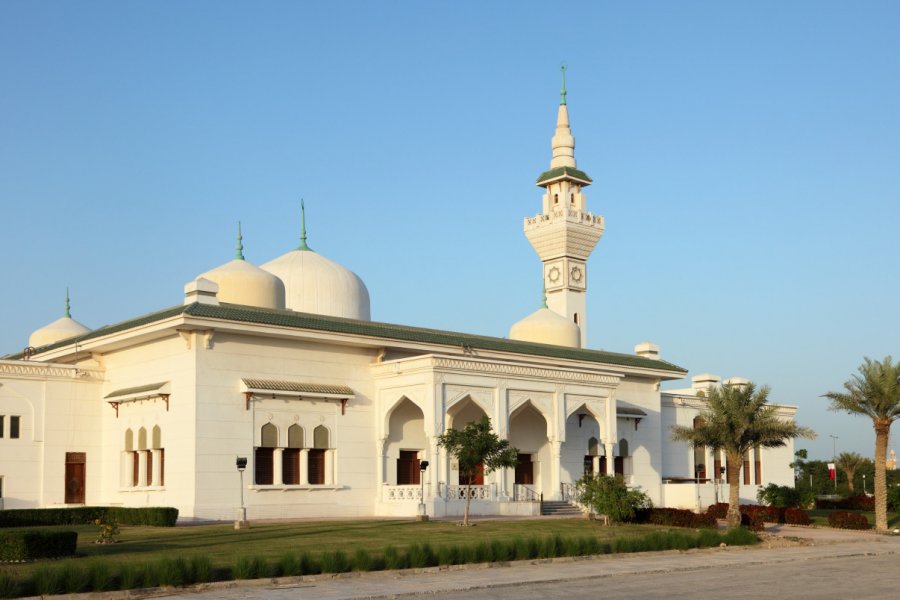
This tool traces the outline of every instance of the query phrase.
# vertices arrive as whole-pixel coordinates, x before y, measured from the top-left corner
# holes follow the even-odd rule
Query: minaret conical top
[[[239,260],[244,260],[243,251],[242,237],[241,228],[241,223],[239,220],[238,225],[237,241],[236,250],[236,254],[235,258]]]
[[[311,249],[307,243],[307,235],[305,219],[305,207],[303,199],[301,199],[301,230],[300,243],[297,249],[303,251],[311,251]]]

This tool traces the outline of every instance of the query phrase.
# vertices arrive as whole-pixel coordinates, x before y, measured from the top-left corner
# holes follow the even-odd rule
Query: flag
[[[828,463],[827,468],[828,466],[829,476],[829,480],[834,481],[836,480],[836,467],[835,463]]]

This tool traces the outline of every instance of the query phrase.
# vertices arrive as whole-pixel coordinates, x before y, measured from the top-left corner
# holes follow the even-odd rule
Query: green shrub
[[[360,571],[373,571],[373,559],[370,553],[365,549],[360,547],[355,550],[352,562],[353,570]]]
[[[728,530],[722,537],[722,542],[723,542],[729,545],[750,545],[758,542],[759,538],[751,531],[742,527],[735,527]]]
[[[457,545],[447,545],[445,546],[441,546],[438,551],[438,564],[443,565],[452,565],[461,564],[463,561],[463,554]]]
[[[111,590],[114,586],[114,582],[113,577],[107,562],[102,560],[98,560],[91,563],[87,570],[88,576],[90,580],[90,587],[92,591],[98,592]]]
[[[270,576],[270,570],[267,561],[263,558],[256,556],[251,557],[243,556],[236,561],[233,573],[235,579],[255,579],[264,578]]]
[[[539,554],[539,546],[537,540],[533,538],[523,539],[517,537],[514,541],[515,551],[515,560],[526,560],[536,558]]]
[[[647,523],[666,526],[695,528],[717,528],[716,516],[708,512],[699,514],[687,509],[664,508],[645,508],[636,510],[633,521],[639,523]]]
[[[578,501],[585,506],[590,506],[595,513],[605,515],[613,522],[621,522],[633,519],[637,510],[651,507],[652,503],[647,495],[639,489],[629,489],[626,485],[623,477],[618,475],[614,476],[585,474],[576,484],[578,492]]]
[[[91,581],[89,571],[77,565],[70,563],[61,568],[60,577],[63,590],[67,593],[79,593],[85,591],[88,587]]]
[[[289,551],[282,554],[278,560],[276,567],[276,572],[277,576],[293,576],[302,575],[302,573],[299,562],[296,555],[292,552]]]
[[[30,560],[42,558],[55,558],[75,555],[77,543],[77,532],[68,531],[12,530],[10,531],[0,532],[0,560],[8,561],[23,560]]]
[[[32,578],[33,584],[37,595],[44,596],[59,594],[64,591],[61,571],[47,566],[42,566],[34,571]]]
[[[18,583],[12,574],[5,572],[0,572],[0,598],[13,598],[19,596],[19,587]]]
[[[843,511],[836,511],[828,514],[828,525],[834,528],[853,529],[865,530],[870,528],[869,522],[865,515],[858,513]]]
[[[298,561],[300,570],[299,575],[309,575],[318,574],[322,572],[321,564],[307,550],[301,553]]]
[[[174,558],[163,558],[158,562],[156,570],[159,585],[166,586],[182,586],[193,583],[193,574],[186,560],[182,557],[176,557]]]
[[[321,568],[323,573],[341,573],[350,571],[352,567],[351,563],[345,552],[341,550],[337,550],[332,552],[323,552],[321,556]]]
[[[769,506],[785,508],[805,508],[811,506],[815,499],[815,495],[813,491],[808,489],[802,491],[792,486],[780,486],[770,482],[766,487],[759,490],[756,497],[758,501]]]
[[[887,488],[887,501],[889,510],[896,512],[900,512],[900,485],[892,485]]]
[[[193,583],[206,583],[213,580],[213,573],[210,559],[204,555],[195,555],[191,557],[189,566],[192,577],[191,578]]]

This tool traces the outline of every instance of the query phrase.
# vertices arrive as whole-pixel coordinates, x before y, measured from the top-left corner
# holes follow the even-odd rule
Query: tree
[[[466,501],[463,524],[468,527],[471,495],[471,485],[476,476],[481,472],[488,474],[497,469],[504,467],[515,467],[518,460],[518,450],[510,446],[509,441],[500,439],[491,429],[490,419],[486,415],[479,421],[468,424],[462,430],[450,429],[439,437],[439,444],[458,460],[460,474],[466,482]]]
[[[872,420],[875,433],[875,478],[874,485],[876,530],[883,531],[887,530],[887,503],[885,462],[891,424],[900,416],[900,362],[894,364],[890,355],[881,362],[865,357],[856,374],[844,383],[845,392],[829,392],[823,395],[831,401],[830,410],[866,416]]]
[[[848,491],[852,497],[854,490],[854,478],[858,470],[863,466],[867,459],[859,454],[854,452],[843,452],[836,458],[835,463],[836,467],[845,473],[847,477]]]
[[[729,486],[729,508],[727,514],[728,526],[733,527],[740,525],[739,494],[739,478],[744,455],[751,450],[758,447],[771,448],[784,446],[790,438],[815,438],[815,432],[778,416],[775,407],[768,404],[769,387],[757,388],[750,383],[710,387],[706,395],[706,408],[700,411],[701,424],[695,428],[686,426],[672,426],[671,436],[674,441],[689,442],[694,448],[705,447],[725,453],[727,479]]]
[[[578,500],[581,504],[589,507],[594,513],[606,516],[610,522],[621,522],[633,519],[637,510],[651,507],[652,503],[647,495],[639,489],[628,489],[621,475],[610,476],[601,474],[586,474],[577,482]]]

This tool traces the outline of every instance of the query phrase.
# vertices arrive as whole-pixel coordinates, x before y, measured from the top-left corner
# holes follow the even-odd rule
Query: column
[[[615,462],[615,444],[610,442],[604,443],[604,447],[606,454],[606,475],[614,476]]]
[[[137,485],[142,487],[147,486],[147,453],[144,451],[138,451],[139,466],[138,477],[138,481]]]
[[[375,441],[375,456],[377,457],[376,466],[376,479],[380,491],[381,486],[387,483],[386,479],[387,467],[387,458],[386,454],[387,440],[385,437]]]
[[[554,440],[550,442],[550,469],[551,489],[550,498],[554,500],[562,500],[561,487],[561,479],[560,475],[561,469],[561,446],[562,442]]]
[[[325,472],[324,483],[326,485],[333,485],[335,480],[334,473],[335,464],[334,455],[335,449],[326,449],[324,455],[324,461],[325,463],[324,468]]]
[[[308,449],[304,448],[299,450],[299,485],[308,485]]]
[[[283,485],[283,448],[273,448],[273,485]]]
[[[120,468],[120,487],[131,487],[133,481],[132,477],[133,465],[133,453],[128,451],[123,451],[121,455]]]
[[[152,479],[155,486],[162,486],[162,463],[161,456],[162,452],[158,449],[151,450],[153,468]]]
[[[427,474],[427,482],[430,487],[426,491],[429,498],[437,498],[439,495],[439,489],[440,459],[439,461],[440,448],[438,444],[438,437],[432,436],[427,442],[430,450],[428,458],[430,465]]]
[[[592,456],[592,474],[596,476],[596,475],[600,474],[600,456]]]

